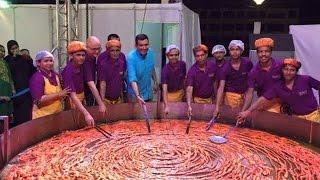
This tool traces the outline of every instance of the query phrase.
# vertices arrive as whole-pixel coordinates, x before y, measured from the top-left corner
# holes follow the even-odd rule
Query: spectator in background
[[[28,49],[21,49],[20,52],[21,55],[26,59],[33,61],[30,55],[30,53]]]
[[[5,55],[5,49],[3,45],[0,45],[0,116],[10,116],[13,112],[13,108],[12,103],[10,97],[13,93],[13,83],[9,67],[7,63],[4,59]]]
[[[13,100],[14,114],[13,112],[14,118],[14,125],[18,125],[27,121],[31,120],[32,116],[32,98],[30,92],[28,91],[29,87],[29,81],[34,72],[36,72],[36,68],[33,65],[32,61],[27,60],[19,54],[19,47],[18,43],[14,40],[10,40],[7,44],[8,54],[5,58],[9,66],[14,84],[15,92],[17,93],[22,92],[26,92]]]

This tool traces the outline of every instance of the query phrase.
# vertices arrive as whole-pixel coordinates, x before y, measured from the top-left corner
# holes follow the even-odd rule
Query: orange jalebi
[[[1,179],[33,178],[38,179],[287,179],[320,179],[320,157],[318,153],[302,146],[297,142],[259,131],[242,128],[238,128],[230,135],[227,143],[219,145],[209,142],[208,138],[215,134],[221,135],[228,130],[229,125],[215,124],[210,131],[205,131],[206,122],[193,121],[189,134],[185,134],[186,121],[180,120],[163,120],[159,122],[155,121],[151,122],[152,133],[148,134],[144,121],[122,121],[101,127],[112,134],[112,138],[108,139],[94,129],[83,129],[75,131],[69,131],[42,142],[28,149],[11,160],[1,173]]]

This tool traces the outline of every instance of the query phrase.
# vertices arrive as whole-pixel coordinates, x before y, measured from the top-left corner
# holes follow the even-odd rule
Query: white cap
[[[244,50],[244,43],[240,40],[232,40],[229,45],[228,47],[229,51],[231,47],[239,47],[243,52]]]
[[[167,46],[166,50],[166,54],[167,54],[173,49],[178,49],[176,50],[180,51],[179,47],[176,45],[172,44],[168,46]]]
[[[33,65],[36,66],[37,66],[37,61],[38,61],[44,58],[51,57],[53,59],[54,59],[52,54],[49,52],[45,50],[41,50],[43,51],[39,51],[36,55],[33,61]]]
[[[226,50],[224,46],[219,44],[217,45],[215,45],[212,49],[212,54],[216,53],[217,52],[223,52],[225,56],[226,52]]]

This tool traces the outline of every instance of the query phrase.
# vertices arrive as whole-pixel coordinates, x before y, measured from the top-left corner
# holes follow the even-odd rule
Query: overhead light
[[[10,6],[8,2],[4,0],[0,0],[0,8],[9,8]]]
[[[265,0],[253,0],[257,5],[261,5]]]

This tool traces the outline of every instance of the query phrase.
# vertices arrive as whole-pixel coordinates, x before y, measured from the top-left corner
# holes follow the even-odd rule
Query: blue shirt
[[[134,94],[132,87],[131,89],[131,85],[132,81],[137,83],[140,95],[144,100],[148,100],[152,99],[152,87],[151,82],[152,74],[154,67],[154,56],[153,51],[149,48],[145,57],[143,58],[140,54],[136,49],[132,50],[127,56],[127,60],[128,82],[128,90],[127,92],[129,96],[133,96]]]

